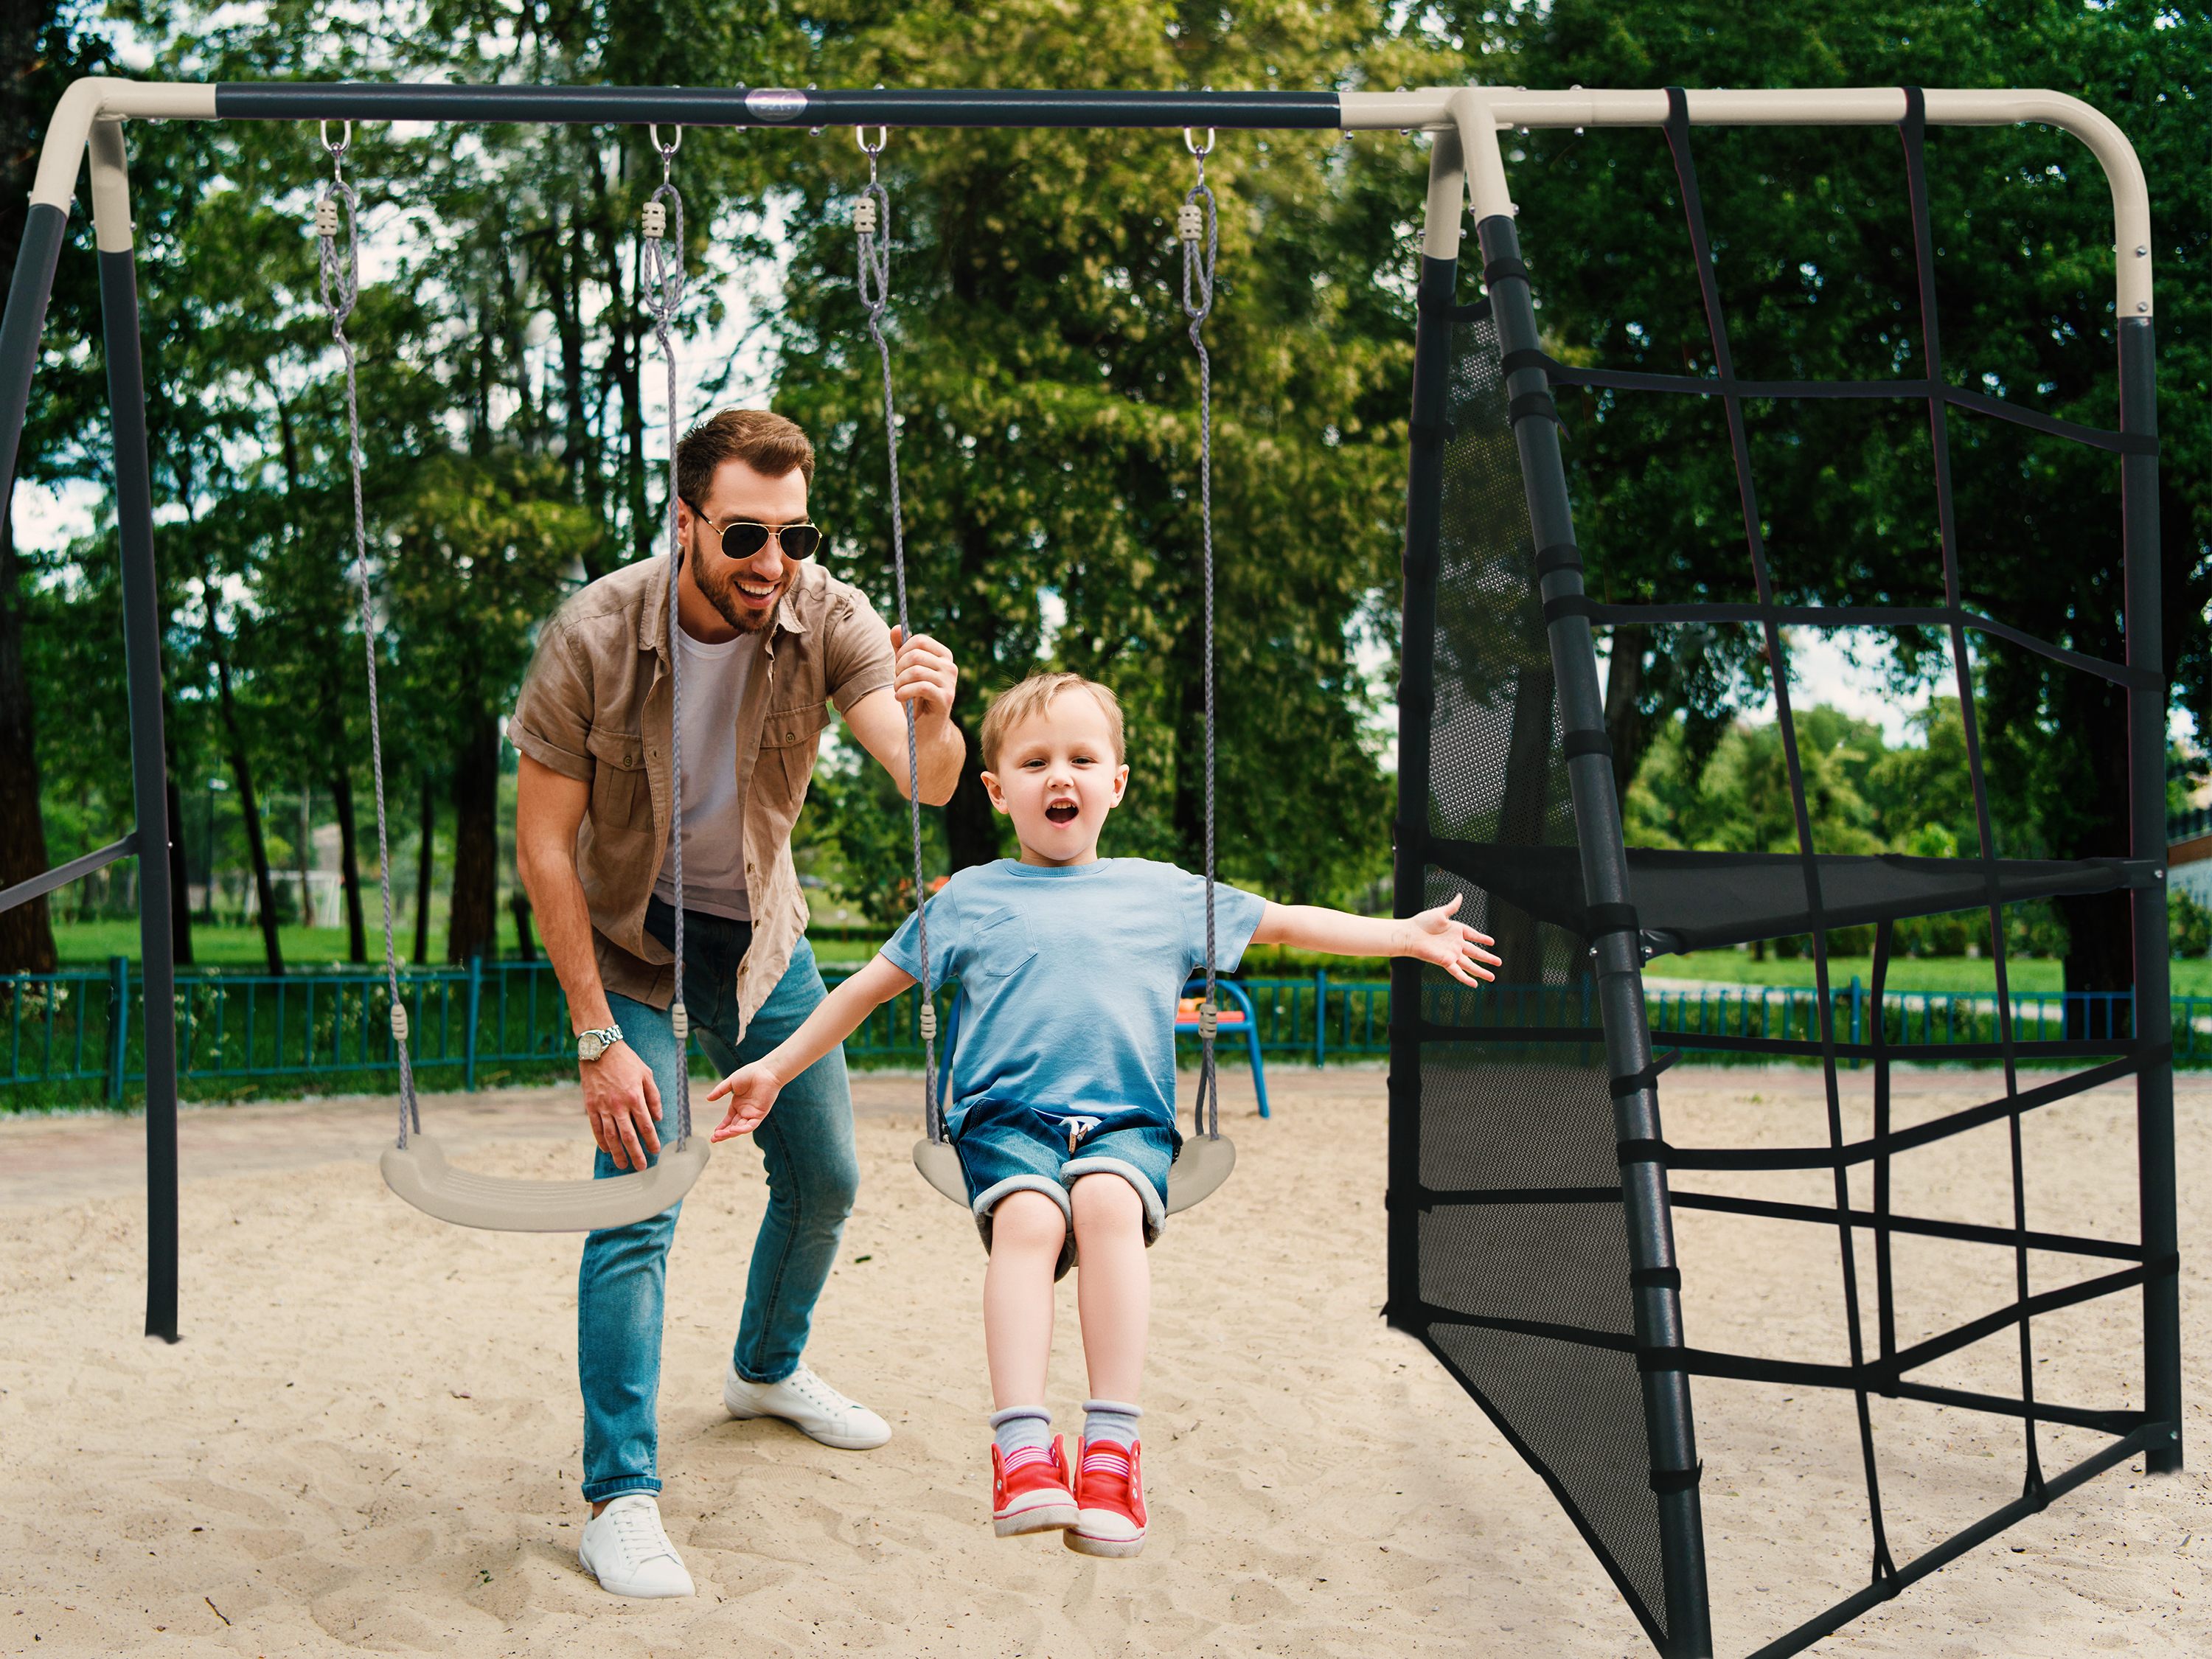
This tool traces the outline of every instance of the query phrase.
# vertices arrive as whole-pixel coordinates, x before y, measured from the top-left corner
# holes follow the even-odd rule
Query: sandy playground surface
[[[988,1524],[979,1252],[969,1221],[912,1174],[919,1081],[858,1079],[863,1188],[809,1353],[824,1376],[884,1412],[895,1438],[868,1455],[822,1449],[779,1422],[730,1422],[718,1393],[764,1185],[750,1147],[723,1148],[688,1203],[672,1257],[663,1393],[664,1515],[700,1589],[684,1602],[618,1602],[580,1571],[574,1238],[448,1229],[389,1195],[374,1162],[392,1110],[381,1099],[186,1110],[180,1345],[143,1340],[141,1125],[101,1117],[0,1121],[0,1650],[13,1654],[325,1655],[359,1649],[477,1656],[930,1655],[1642,1656],[1649,1644],[1547,1492],[1421,1347],[1382,1325],[1385,1101],[1380,1072],[1281,1069],[1271,1078],[1277,1115],[1262,1123],[1236,1080],[1225,1101],[1243,1161],[1229,1187],[1173,1224],[1154,1256],[1157,1314],[1146,1405],[1152,1540],[1137,1562],[1088,1561],[1044,1539],[996,1540]],[[1953,1656],[2212,1652],[2212,1510],[2204,1473],[2155,1480],[2118,1468],[1822,1644],[1822,1654]],[[1718,1651],[1744,1655],[1864,1582],[1868,1531],[1849,1397],[1702,1379],[1696,1384]],[[1679,1218],[1692,1342],[1815,1359],[1844,1358],[1833,1231],[1684,1212]],[[2019,1431],[2002,1420],[1875,1401],[1893,1547],[1903,1558],[2018,1493]],[[2034,1114],[2027,1135],[2031,1226],[2133,1236],[2132,1096],[2113,1089]],[[1681,1145],[1824,1140],[1820,1095],[1808,1073],[1682,1069],[1663,1086],[1668,1137]],[[475,1167],[521,1176],[588,1168],[571,1092],[540,1090],[426,1099],[423,1117]],[[2128,1293],[2041,1322],[2043,1397],[2087,1406],[2138,1404],[2139,1298]],[[2184,1079],[2179,1111],[2189,1417],[2197,1471],[2212,1466],[2204,1306],[2212,1084]],[[1983,1248],[1899,1242],[1901,1343],[2008,1302],[2010,1256]],[[2001,1126],[1947,1140],[1899,1176],[1899,1206],[1971,1221],[2008,1221],[2008,1152]],[[1992,1079],[1951,1072],[1899,1080],[1899,1126],[2002,1092]],[[1942,1362],[1930,1380],[2011,1391],[2017,1352],[2008,1334]],[[1826,1203],[1825,1176],[1680,1176],[1678,1183]],[[1066,1285],[1052,1401],[1066,1427],[1084,1390]],[[2069,1464],[2099,1437],[2045,1430],[2045,1468]],[[2112,1266],[2037,1257],[2039,1287]]]

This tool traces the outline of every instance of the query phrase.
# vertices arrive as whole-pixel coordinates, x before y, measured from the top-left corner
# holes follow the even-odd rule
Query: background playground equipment
[[[1390,1316],[1443,1356],[1561,1497],[1662,1652],[1693,1657],[1711,1652],[1689,1376],[1729,1360],[1686,1346],[1665,1172],[1694,1159],[1666,1146],[1640,972],[1645,948],[1678,945],[1744,913],[1744,882],[1675,884],[1663,900],[1620,846],[1589,626],[1614,614],[1583,595],[1550,386],[1573,384],[1722,396],[1751,506],[1740,411],[1745,398],[1825,395],[1735,380],[1709,280],[1705,290],[1721,378],[1595,376],[1553,362],[1539,336],[1499,134],[1520,126],[1664,128],[1674,149],[1707,276],[1687,135],[1698,124],[1899,127],[1911,147],[1924,283],[1929,265],[1917,146],[1924,125],[2046,122],[2081,137],[2106,171],[2116,198],[2120,431],[2061,433],[2121,453],[2128,661],[2065,660],[2125,688],[2136,858],[2093,877],[2133,892],[2136,1027],[2124,1040],[2063,1042],[2041,1058],[2120,1053],[2116,1062],[1985,1108],[2000,1122],[2089,1077],[2136,1076],[2142,1239],[2096,1245],[2137,1265],[2059,1297],[2140,1285],[2144,1293],[2144,1409],[2105,1413],[1954,1395],[1948,1403],[2110,1432],[2112,1446],[2048,1480],[2031,1461],[2027,1496],[1899,1568],[1878,1540],[1869,1587],[1760,1650],[1791,1653],[2052,1498],[2138,1450],[2154,1472],[2180,1468],[2179,1364],[2163,875],[2163,682],[2160,659],[2150,229],[2142,173],[2119,129],[2080,100],[2046,92],[1857,89],[1601,92],[1462,88],[1401,93],[1099,93],[310,84],[143,85],[93,79],[72,87],[51,123],[0,337],[0,471],[11,483],[40,334],[84,145],[89,143],[112,422],[137,827],[111,847],[0,894],[0,906],[25,902],[118,858],[168,846],[151,501],[123,122],[127,118],[521,121],[822,128],[857,125],[1416,130],[1434,134],[1416,356],[1401,744],[1398,909],[1418,911],[1433,884],[1522,924],[1552,989],[1592,982],[1599,1024],[1495,1032],[1432,1024],[1419,968],[1400,963],[1394,996]],[[144,859],[139,889],[145,981],[150,1335],[177,1335],[176,1029],[167,860]],[[1483,674],[1516,714],[1491,773],[1468,761],[1468,733],[1436,718],[1439,677],[1468,619],[1439,608],[1439,597],[1473,599],[1502,626]],[[1776,605],[1767,586],[1731,620],[1759,623],[1778,663],[1778,627],[1855,619],[1947,629],[1964,673],[1963,630],[1983,628],[2032,651],[2043,644],[1962,609],[1950,565],[1947,603],[1901,615],[1808,614]],[[2063,425],[1948,386],[1936,362],[1925,378],[1843,392],[1926,400],[1938,438],[1952,406],[2055,431]],[[1532,822],[1487,837],[1490,851],[1579,848],[1580,859],[1468,860],[1469,823],[1517,793],[1522,779],[1539,778]],[[1826,872],[1809,847],[1784,864],[1803,893],[1785,927],[1762,915],[1760,933],[1826,932]],[[1881,1367],[1785,1367],[1795,1380],[1867,1392],[1905,1393],[1886,1346]],[[1806,1155],[1838,1171],[1835,1224],[1848,1263],[1854,1228],[1904,1232],[1911,1218],[1852,1212],[1838,1146]],[[1819,1040],[1708,1039],[1750,1052],[1817,1053],[1832,1085],[1840,1044],[1824,986]],[[1469,196],[1491,302],[1463,307],[1455,289]],[[1465,1178],[1554,1152],[1547,1188],[1470,1186]],[[1988,858],[1958,861],[1993,910],[2024,875]],[[1855,921],[1909,915],[1929,896],[1875,881]],[[1955,1336],[2021,1329],[2053,1293],[2029,1297],[2024,1269],[2019,1302]],[[1496,1310],[1532,1285],[1574,1326]],[[2023,1261],[2034,1235],[2015,1226],[1978,1231]],[[1457,822],[1431,829],[1431,783],[1449,784]],[[1486,509],[1491,545],[1470,544],[1459,502]],[[2021,1052],[2000,985],[1998,1047],[2008,1062]],[[1485,1076],[1453,1064],[1485,1042],[1504,1051]],[[1486,1128],[1518,1131],[1480,1170]],[[1902,1055],[1878,1040],[1857,1055],[1881,1066]],[[1874,1158],[1903,1150],[1878,1127]],[[1588,1244],[1563,1273],[1559,1244]],[[1437,580],[1449,547],[1457,589]]]

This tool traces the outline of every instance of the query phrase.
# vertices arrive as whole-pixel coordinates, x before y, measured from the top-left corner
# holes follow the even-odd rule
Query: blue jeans
[[[850,1097],[842,1048],[792,1081],[753,1135],[763,1155],[770,1197],[751,1254],[745,1298],[732,1358],[738,1375],[755,1382],[779,1382],[798,1368],[817,1300],[829,1276],[859,1182]],[[659,1492],[657,1407],[667,1250],[682,1205],[643,1223],[588,1234],[580,1267],[578,1365],[585,1414],[583,1498],[594,1503],[629,1492]],[[690,911],[685,917],[685,999],[701,1048],[724,1073],[763,1055],[794,1031],[826,995],[810,945],[799,939],[787,972],[740,1036],[735,977],[751,935],[748,925]],[[627,1042],[652,1070],[663,1106],[659,1132],[668,1145],[677,1138],[676,1093],[681,1060],[666,1012],[611,994],[609,1004]],[[704,1084],[695,1085],[694,1133],[707,1133],[720,1115],[704,1106]],[[666,939],[673,913],[656,898],[647,914],[647,930]],[[623,1174],[603,1150],[594,1157],[597,1179]]]

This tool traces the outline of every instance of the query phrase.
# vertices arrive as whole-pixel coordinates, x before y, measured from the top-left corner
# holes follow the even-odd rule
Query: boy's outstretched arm
[[[733,1073],[708,1091],[708,1100],[728,1097],[726,1116],[711,1133],[715,1143],[753,1130],[767,1115],[783,1086],[847,1038],[877,1006],[915,986],[916,981],[879,954],[830,992],[799,1028],[769,1054]]]
[[[1363,917],[1321,907],[1267,904],[1251,942],[1257,944],[1279,944],[1311,951],[1347,956],[1411,956],[1441,965],[1457,980],[1476,988],[1496,976],[1489,970],[1502,960],[1485,949],[1495,940],[1450,919],[1462,901],[1456,896],[1446,904],[1405,919]]]

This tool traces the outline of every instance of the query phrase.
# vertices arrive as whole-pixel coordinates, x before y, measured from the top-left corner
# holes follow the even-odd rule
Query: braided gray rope
[[[679,528],[677,463],[678,386],[670,327],[683,301],[686,282],[683,267],[684,214],[681,196],[672,183],[672,160],[680,145],[683,128],[677,127],[675,143],[662,147],[655,126],[648,132],[664,162],[664,180],[647,200],[641,262],[641,296],[653,319],[653,331],[666,368],[668,559],[668,643],[672,684],[672,852],[674,894],[674,985],[669,1016],[678,1049],[676,1078],[678,1148],[690,1139],[692,1128],[689,1081],[689,1018],[684,997],[684,881],[683,863],[682,659],[679,588],[683,550]],[[672,209],[672,223],[663,225],[654,210],[665,202]]]
[[[867,310],[869,332],[879,352],[886,430],[896,599],[902,642],[913,638],[908,615],[896,428],[890,348],[881,327],[889,301],[890,210],[887,194],[878,179],[877,158],[887,141],[887,129],[879,128],[878,141],[871,147],[862,129],[856,129],[856,139],[869,158],[870,180],[855,205],[860,299]],[[935,1054],[936,1014],[930,981],[927,910],[919,793],[918,744],[914,703],[904,702],[908,775],[909,825],[916,909],[921,1000],[919,1020],[924,1045],[925,1122],[928,1139],[936,1145],[945,1142],[942,1107],[937,1093]]]
[[[315,224],[319,244],[320,294],[344,363],[347,426],[357,577],[365,650],[389,1023],[397,1054],[401,1089],[396,1146],[404,1151],[410,1133],[420,1133],[419,1113],[409,1047],[409,1023],[398,979],[377,670],[377,629],[367,544],[356,351],[344,327],[358,300],[357,196],[343,178],[343,155],[351,139],[349,122],[343,139],[331,144],[325,126],[323,142],[333,161],[333,179],[317,202]],[[345,244],[343,256],[337,246],[342,207]]]
[[[1201,334],[1213,304],[1218,246],[1218,207],[1205,179],[1205,158],[1214,144],[1212,131],[1203,149],[1193,143],[1187,129],[1185,143],[1196,160],[1197,182],[1187,194],[1178,223],[1183,253],[1182,303],[1200,369],[1202,564],[1204,599],[1203,676],[1206,948],[1206,991],[1200,1015],[1201,1074],[1194,1115],[1196,1127],[1210,1138],[1219,1138],[1216,1033],[1218,1020],[1215,879],[1216,836],[1214,641],[1215,605],[1211,500],[1211,361]],[[1201,210],[1204,216],[1204,248],[1201,255],[1193,217]]]

